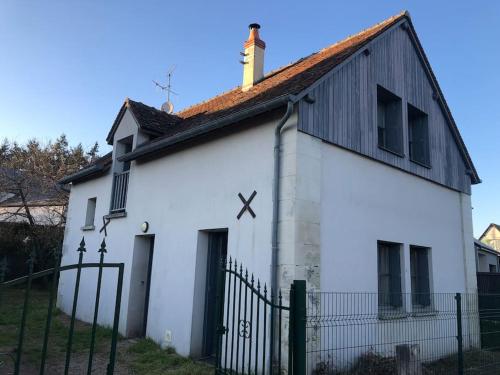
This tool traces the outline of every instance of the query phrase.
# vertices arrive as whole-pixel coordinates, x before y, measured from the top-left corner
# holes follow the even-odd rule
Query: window
[[[430,283],[430,270],[429,265],[430,249],[425,247],[415,246],[411,245],[410,250],[411,285],[412,293],[412,306],[420,308],[425,308],[431,306]]]
[[[383,310],[392,309],[397,309],[402,308],[403,304],[402,296],[401,275],[401,260],[400,256],[401,252],[401,244],[393,243],[378,241],[378,297],[379,309]]]
[[[124,145],[123,154],[126,154],[131,152],[132,150],[132,143],[130,140],[130,143],[125,143]],[[123,162],[123,171],[127,171],[130,170],[130,161],[127,161]]]
[[[128,187],[129,174],[131,163],[130,161],[120,162],[118,159],[122,156],[132,151],[133,143],[133,136],[130,136],[118,141],[115,146],[116,148],[114,166],[114,172],[110,208],[110,213],[119,215],[121,216],[125,212]]]
[[[377,86],[377,122],[378,146],[384,149],[395,153],[401,156],[403,155],[402,108],[402,102],[400,98],[389,91],[380,86]]]
[[[430,166],[429,144],[428,133],[428,118],[427,114],[409,104],[407,105],[408,112],[408,122],[409,146],[410,160],[425,166]]]
[[[496,265],[492,264],[489,264],[489,272],[494,273],[498,272],[496,270]]]
[[[88,199],[87,206],[85,223],[85,227],[88,228],[92,227],[93,229],[94,223],[95,214],[96,206],[96,197]]]

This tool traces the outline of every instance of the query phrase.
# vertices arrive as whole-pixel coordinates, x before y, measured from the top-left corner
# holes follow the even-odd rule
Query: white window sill
[[[411,316],[414,317],[422,317],[433,316],[438,315],[439,312],[431,307],[425,308],[417,307],[413,307],[413,311],[411,312]]]
[[[112,213],[109,214],[104,216],[105,219],[111,219],[125,217],[127,216],[127,212],[125,211],[121,211]]]
[[[408,317],[409,315],[407,312],[401,309],[380,309],[378,313],[378,319],[381,320],[390,320],[403,319]]]
[[[84,231],[91,231],[95,230],[95,226],[93,225],[88,225],[81,227],[81,230]]]

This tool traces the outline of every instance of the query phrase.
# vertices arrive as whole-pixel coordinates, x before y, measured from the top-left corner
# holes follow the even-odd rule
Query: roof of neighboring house
[[[127,108],[129,107],[139,127],[155,135],[154,139],[137,147],[134,151],[121,157],[120,160],[131,160],[155,153],[172,145],[201,135],[219,128],[214,125],[218,122],[226,126],[232,125],[246,116],[250,117],[284,105],[289,98],[298,100],[297,96],[304,95],[304,91],[337,66],[345,61],[385,31],[401,22],[408,21],[409,27],[423,58],[423,63],[427,66],[431,80],[439,93],[438,97],[449,120],[452,132],[462,153],[463,158],[471,172],[473,183],[481,182],[453,119],[425,55],[417,38],[408,12],[402,12],[358,33],[295,62],[271,72],[247,91],[242,91],[240,86],[171,115],[127,98],[121,109],[107,138],[108,143],[112,143],[114,133]]]
[[[112,152],[110,152],[97,159],[89,165],[74,173],[65,177],[59,181],[59,184],[67,184],[71,182],[75,183],[84,181],[91,178],[105,174],[110,168],[112,164]]]
[[[492,228],[496,228],[499,232],[500,230],[500,226],[499,224],[491,223],[489,225],[483,233],[479,238],[480,240],[484,238],[489,230]]]
[[[25,198],[28,205],[32,207],[37,206],[55,206],[62,205],[59,196],[61,187],[57,186],[47,187],[45,189],[39,181],[35,180],[32,177],[28,180],[29,188],[25,194],[27,194]],[[18,207],[23,206],[23,202],[19,194],[15,191],[6,191],[0,192],[0,207],[4,208],[9,207]],[[0,173],[9,178],[23,178],[23,171],[18,169],[10,168],[0,168]]]
[[[494,255],[500,256],[500,253],[490,246],[484,243],[477,239],[474,239],[474,242],[476,246],[480,248],[480,249],[490,253],[494,253]]]

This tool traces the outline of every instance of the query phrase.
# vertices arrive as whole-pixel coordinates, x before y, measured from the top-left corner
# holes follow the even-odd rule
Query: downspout
[[[278,280],[278,269],[277,271],[279,249],[278,242],[278,231],[279,209],[280,176],[280,162],[281,140],[281,133],[285,124],[290,117],[293,111],[294,103],[290,97],[287,103],[287,109],[284,115],[280,120],[275,129],[274,161],[273,192],[273,205],[272,228],[272,250],[271,273],[271,289],[277,294]]]

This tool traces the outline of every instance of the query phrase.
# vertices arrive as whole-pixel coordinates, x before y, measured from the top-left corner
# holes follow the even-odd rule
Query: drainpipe
[[[278,254],[279,250],[278,243],[278,231],[279,209],[280,174],[281,132],[286,122],[293,112],[294,103],[291,98],[287,103],[287,109],[284,115],[280,120],[275,130],[274,161],[273,192],[273,205],[272,228],[272,252],[271,275],[271,288],[277,295],[278,279],[278,272],[277,268],[278,262]]]

